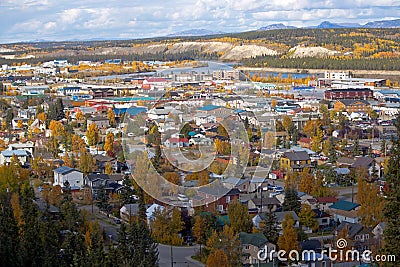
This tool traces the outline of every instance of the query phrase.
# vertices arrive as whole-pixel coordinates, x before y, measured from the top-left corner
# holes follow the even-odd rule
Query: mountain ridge
[[[322,21],[319,25],[304,27],[298,27],[282,24],[284,23],[272,24],[262,27],[256,30],[258,31],[271,30],[288,29],[292,29],[305,28],[303,29],[312,28],[322,29],[339,28],[400,28],[400,19],[395,19],[393,20],[386,20],[374,21],[368,22],[364,24],[354,23],[338,23],[327,21]]]

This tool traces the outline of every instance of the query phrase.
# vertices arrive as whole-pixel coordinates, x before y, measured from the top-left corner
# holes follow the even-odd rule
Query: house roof
[[[360,157],[356,159],[354,163],[353,163],[351,167],[355,168],[360,167],[364,167],[368,168],[373,162],[374,161],[373,158],[367,157]]]
[[[252,245],[260,248],[261,247],[265,245],[268,241],[264,234],[262,233],[250,233],[240,232],[239,235],[239,239],[242,245]]]
[[[315,199],[317,200],[317,202],[322,204],[327,203],[334,203],[338,201],[339,200],[335,197],[319,197]]]
[[[97,121],[108,121],[108,118],[99,116],[94,117],[88,118],[89,121],[94,121],[92,122]]]
[[[238,186],[242,185],[243,184],[249,180],[245,179],[237,178],[233,177],[229,177],[231,178],[228,178],[222,181],[224,183],[233,185]]]
[[[322,249],[322,245],[320,241],[318,240],[312,239],[314,240],[307,240],[300,242],[300,246],[302,251],[307,250],[313,250],[315,251],[320,250]]]
[[[346,227],[348,227],[348,231],[349,235],[350,238],[354,238],[356,234],[358,234],[363,228],[362,224],[345,222],[344,221],[337,227],[337,231],[340,231]]]
[[[5,150],[1,152],[4,157],[12,157],[13,155],[14,154],[19,157],[24,156],[28,156],[28,154],[26,150]]]
[[[262,198],[254,198],[250,200],[257,206],[261,206],[261,203],[263,206],[268,205],[279,205],[281,204],[278,199],[274,196],[270,197],[265,197],[261,199]]]
[[[329,208],[334,209],[340,210],[349,211],[353,210],[359,206],[360,206],[359,204],[343,200],[339,200],[336,202]]]
[[[351,165],[356,161],[353,159],[345,157],[342,157],[336,160],[338,161],[335,161],[339,164],[344,164]]]
[[[207,186],[206,186],[199,188],[199,192],[203,192],[203,193],[215,196],[226,195],[226,193],[228,190],[227,188],[220,186],[211,187]]]
[[[209,111],[214,110],[220,108],[220,106],[211,105],[208,105],[198,108],[198,110],[205,111]]]
[[[186,138],[170,138],[167,140],[171,143],[185,142],[184,143],[189,142],[190,141]]]
[[[297,221],[299,220],[299,218],[295,212],[293,211],[283,211],[281,212],[275,212],[276,217],[278,222],[280,222],[280,223],[284,221],[286,214],[291,214],[294,220]]]
[[[105,180],[110,180],[110,178],[108,174],[94,173],[90,173],[92,174],[89,174],[85,177],[90,181],[94,181],[98,179]]]
[[[62,175],[63,175],[73,172],[73,171],[80,172],[79,170],[66,166],[63,166],[58,168],[54,170],[53,171],[53,172],[58,173]]]
[[[343,105],[348,106],[354,105],[355,103],[360,102],[363,104],[367,105],[371,105],[370,104],[368,101],[359,99],[354,100],[352,99],[342,99],[344,100],[340,100],[337,102],[341,102]]]
[[[294,151],[292,152],[289,151],[285,152],[283,157],[285,157],[289,159],[291,161],[301,161],[310,160],[310,157],[306,151]]]

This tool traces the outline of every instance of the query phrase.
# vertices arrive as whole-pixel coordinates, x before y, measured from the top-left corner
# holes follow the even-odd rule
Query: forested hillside
[[[56,58],[65,58],[73,62],[80,60],[88,60],[97,61],[112,58],[120,58],[124,60],[180,60],[209,59],[227,61],[242,62],[245,66],[298,68],[355,69],[397,70],[400,63],[400,33],[398,29],[341,29],[291,29],[258,31],[197,37],[159,38],[127,40],[72,42],[21,43],[1,45],[0,48],[11,49],[16,56],[33,55],[35,58],[25,59],[20,59],[20,62],[37,63]],[[1,59],[1,64],[8,64],[9,60]]]

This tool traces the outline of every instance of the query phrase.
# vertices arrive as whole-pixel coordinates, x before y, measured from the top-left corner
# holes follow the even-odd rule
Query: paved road
[[[91,214],[95,215],[92,217],[92,221],[96,219],[100,226],[105,232],[109,239],[111,235],[111,240],[115,242],[117,241],[118,237],[118,232],[120,225],[115,224],[112,219],[100,213],[99,214],[99,209],[98,207],[94,205],[93,208],[93,214],[92,212],[92,206],[90,205],[86,205],[84,206],[78,206],[79,211],[80,210],[84,210],[90,214]]]
[[[346,187],[334,187],[330,188],[338,192],[338,197],[347,200],[351,201],[352,187],[350,186]],[[278,186],[284,187],[284,182],[281,178],[281,180],[275,180],[267,179],[268,181],[268,183],[273,184],[273,183]],[[354,196],[354,200],[356,199],[356,195],[358,191],[358,187],[356,186],[354,186],[353,190]]]
[[[99,224],[105,232],[108,237],[111,236],[112,241],[116,242],[118,237],[118,232],[120,225],[115,224],[112,219],[100,213],[97,206],[93,206],[93,214],[91,205],[79,206],[79,210],[84,210],[90,214],[94,215],[91,219],[97,219]],[[188,267],[205,266],[202,264],[190,258],[200,249],[198,245],[195,246],[181,247],[172,247],[174,267]],[[159,250],[159,263],[160,267],[171,267],[171,246],[159,244],[158,248]]]
[[[171,263],[171,246],[159,244],[158,248],[159,252],[159,267],[171,267],[169,266],[177,267],[191,267],[204,266],[206,265],[194,260],[190,257],[195,254],[199,249],[199,245],[184,247],[172,247],[173,265]]]

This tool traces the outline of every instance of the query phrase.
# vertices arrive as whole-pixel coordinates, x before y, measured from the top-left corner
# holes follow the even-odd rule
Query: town
[[[383,266],[375,255],[381,255],[381,261],[395,261],[400,253],[384,249],[385,245],[396,247],[399,229],[393,230],[399,214],[398,160],[400,156],[400,92],[397,81],[380,78],[360,78],[347,71],[325,71],[317,74],[299,73],[273,73],[209,61],[127,61],[111,58],[107,60],[70,62],[64,58],[36,64],[3,65],[0,71],[0,159],[1,231],[0,253],[22,250],[20,255],[0,254],[3,266],[274,266]],[[327,249],[350,250],[360,253],[371,250],[372,258],[333,260],[322,252]],[[306,258],[282,260],[276,252],[263,259],[259,254],[278,250],[302,252],[312,250],[315,254]],[[339,240],[346,241],[346,246],[339,246]]]

